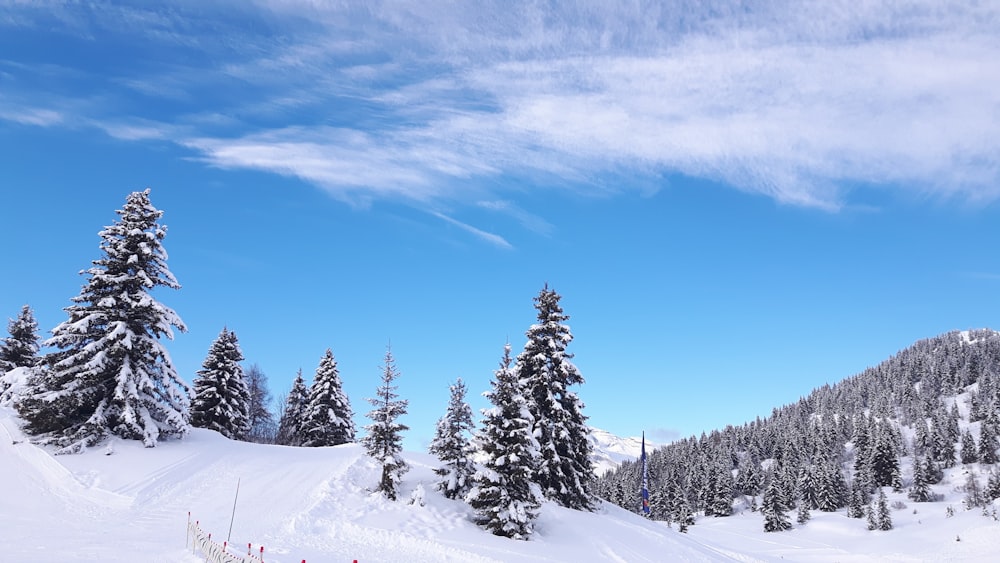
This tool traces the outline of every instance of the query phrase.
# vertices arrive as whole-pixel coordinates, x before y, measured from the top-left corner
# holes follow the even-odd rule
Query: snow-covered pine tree
[[[811,519],[811,515],[809,507],[809,503],[803,499],[800,499],[797,509],[797,516],[796,520],[800,525],[805,524]]]
[[[332,446],[355,442],[355,426],[353,420],[353,413],[347,395],[343,390],[338,368],[332,351],[328,348],[321,359],[314,376],[314,380],[309,392],[309,399],[304,411],[304,416],[301,428],[303,439],[302,446],[313,447]]]
[[[392,501],[397,498],[397,489],[403,474],[410,468],[402,456],[402,432],[409,429],[408,426],[398,423],[397,419],[407,413],[408,400],[399,400],[396,391],[398,387],[392,384],[400,376],[390,349],[387,347],[382,375],[382,381],[376,392],[376,397],[366,399],[375,408],[366,415],[373,423],[365,427],[367,434],[361,441],[369,455],[382,465],[382,471],[380,481],[376,490],[381,492]]]
[[[130,193],[117,221],[100,232],[102,256],[83,272],[89,280],[66,310],[69,318],[55,328],[45,345],[60,349],[46,359],[51,368],[29,379],[29,387],[17,406],[27,432],[36,435],[38,441],[62,446],[61,452],[76,452],[101,441],[110,433],[126,439],[136,439],[153,448],[161,437],[182,435],[190,429],[185,419],[189,403],[189,388],[177,374],[159,338],[173,339],[173,329],[187,330],[177,314],[151,296],[150,291],[160,286],[178,290],[180,286],[166,265],[167,255],[161,243],[166,234],[166,227],[156,223],[163,213],[150,203],[148,190]]]
[[[967,429],[962,433],[961,444],[960,459],[962,464],[970,464],[978,461],[978,449],[975,440],[970,431]]]
[[[517,357],[517,370],[526,387],[534,423],[533,431],[539,442],[541,455],[537,468],[536,478],[545,496],[568,508],[591,510],[595,500],[587,487],[595,479],[591,458],[591,444],[588,438],[587,418],[582,411],[584,404],[570,386],[584,383],[583,377],[571,362],[572,354],[566,352],[566,347],[573,339],[570,328],[562,323],[568,319],[559,303],[561,297],[546,285],[534,300],[538,321],[526,333],[528,340],[523,350]]]
[[[531,535],[543,497],[540,489],[534,478],[534,469],[539,457],[539,444],[532,433],[533,417],[529,408],[529,402],[516,369],[511,366],[510,345],[506,344],[499,368],[491,384],[492,390],[483,394],[494,407],[481,411],[484,417],[477,440],[486,459],[473,477],[473,485],[466,500],[476,512],[476,523],[496,535],[525,540]]]
[[[764,493],[761,507],[761,511],[764,518],[764,528],[765,532],[774,532],[783,531],[793,528],[786,513],[788,509],[784,502],[784,494],[780,489],[776,479],[772,477],[769,484]]]
[[[979,461],[984,464],[994,464],[1000,462],[1000,456],[997,455],[997,431],[1000,426],[1000,422],[994,409],[981,424],[978,457]]]
[[[253,364],[243,372],[248,389],[250,398],[249,411],[250,429],[247,435],[247,441],[259,443],[275,443],[277,427],[270,405],[272,398],[269,388],[267,376],[258,364]]]
[[[445,415],[438,421],[435,435],[429,447],[429,452],[437,457],[444,465],[434,471],[443,478],[438,482],[437,487],[448,499],[460,498],[466,494],[471,487],[471,478],[475,471],[475,467],[471,457],[474,450],[468,437],[474,427],[472,409],[466,401],[466,386],[460,377],[450,388],[450,399]]]
[[[986,487],[984,491],[985,498],[987,502],[1000,498],[1000,470],[994,468],[989,474]]]
[[[912,484],[907,496],[912,500],[916,502],[928,502],[933,501],[933,496],[928,479],[928,464],[918,457],[914,456],[913,467],[913,477]]]
[[[818,468],[814,465],[803,465],[799,471],[799,478],[797,484],[797,492],[800,506],[804,504],[807,509],[818,508],[819,504],[818,499],[819,480],[818,475]]]
[[[709,471],[707,491],[705,502],[705,516],[726,517],[732,515],[732,504],[734,483],[730,467],[723,460]]]
[[[20,367],[35,367],[40,363],[39,352],[39,338],[37,330],[37,324],[32,311],[28,305],[24,305],[16,318],[9,319],[8,328],[9,336],[0,340],[0,375],[7,371]]]
[[[309,396],[309,392],[302,376],[302,371],[300,368],[286,399],[279,422],[276,443],[283,445],[296,446],[301,446],[303,441],[302,426],[305,416],[305,411]]]
[[[9,337],[0,340],[0,404],[9,404],[16,396],[13,384],[5,377],[5,373],[20,367],[29,371],[25,374],[34,377],[34,371],[41,361],[38,355],[39,347],[39,337],[37,333],[37,323],[29,306],[24,304],[19,315],[15,318],[9,320],[8,327]],[[11,373],[10,378],[23,377]]]
[[[870,472],[871,482],[875,487],[892,486],[894,490],[899,490],[901,486],[901,478],[898,453],[892,439],[892,430],[888,421],[883,420],[875,425],[872,447],[869,452],[869,460],[867,466]]]
[[[875,506],[873,510],[876,516],[877,529],[883,531],[891,530],[893,526],[889,504],[884,489],[879,486],[879,491]]]
[[[240,363],[244,358],[234,332],[224,328],[213,343],[194,381],[194,398],[190,411],[190,418],[192,426],[214,430],[230,439],[243,440],[250,429],[250,395]]]
[[[816,500],[817,508],[822,511],[833,512],[845,505],[849,493],[839,462],[832,460],[824,454],[820,454],[817,461],[818,479],[818,487]]]
[[[669,478],[667,489],[668,522],[677,522],[679,531],[686,533],[689,527],[695,523],[695,518],[685,493],[684,489],[676,476]]]

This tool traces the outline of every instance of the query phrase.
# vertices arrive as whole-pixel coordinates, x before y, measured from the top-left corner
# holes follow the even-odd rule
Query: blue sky
[[[576,339],[570,347],[588,383],[578,389],[593,424],[623,436],[645,432],[660,441],[751,420],[820,386],[847,377],[924,337],[955,329],[998,327],[1000,275],[1000,7],[990,3],[886,2],[592,2],[363,2],[345,7],[305,1],[179,2],[160,9],[137,3],[0,2],[0,240],[0,319],[30,303],[44,331],[54,327],[84,280],[76,273],[99,256],[97,235],[131,191],[150,187],[153,204],[165,211],[169,265],[184,288],[156,295],[180,314],[190,329],[168,345],[179,372],[190,381],[223,324],[236,331],[248,360],[262,366],[277,395],[286,391],[297,368],[310,377],[327,346],[334,350],[360,425],[378,380],[381,357],[390,340],[402,374],[399,392],[410,401],[408,448],[423,448],[447,403],[449,382],[463,377],[477,409],[508,337],[517,351],[535,314],[531,300],[546,282],[560,293]]]

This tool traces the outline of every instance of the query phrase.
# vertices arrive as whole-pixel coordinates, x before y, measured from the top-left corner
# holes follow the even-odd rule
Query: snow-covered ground
[[[606,504],[594,513],[574,512],[546,503],[537,524],[537,534],[526,543],[484,533],[471,522],[472,513],[464,503],[443,498],[433,490],[435,460],[426,454],[408,453],[412,470],[405,476],[401,500],[393,503],[367,491],[377,482],[377,469],[356,445],[327,448],[293,448],[232,442],[210,431],[196,430],[184,440],[164,442],[150,450],[138,443],[118,440],[80,455],[52,457],[47,451],[23,440],[12,411],[0,408],[0,561],[22,562],[126,561],[201,562],[185,544],[188,511],[215,538],[227,537],[238,481],[239,491],[231,537],[233,545],[264,544],[267,562],[406,561],[728,561],[988,561],[1000,554],[1000,524],[977,511],[963,511],[956,487],[962,480],[959,467],[936,490],[948,495],[947,503],[911,504],[892,513],[897,529],[889,532],[868,532],[863,521],[815,511],[811,522],[785,533],[764,534],[759,514],[746,511],[729,518],[701,518],[687,535]],[[423,505],[408,503],[413,492],[423,488]],[[949,503],[956,509],[953,518],[944,514]]]

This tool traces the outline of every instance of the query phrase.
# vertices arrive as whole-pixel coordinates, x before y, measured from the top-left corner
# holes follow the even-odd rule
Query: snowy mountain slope
[[[610,470],[617,468],[624,461],[635,461],[641,456],[641,438],[637,437],[622,438],[603,430],[591,427],[591,432],[589,437],[592,447],[592,454],[591,458],[594,464],[595,474],[599,476]],[[658,446],[646,439],[647,452]]]
[[[433,490],[435,460],[426,454],[406,454],[413,468],[405,475],[401,501],[392,503],[366,491],[377,482],[378,471],[356,445],[327,448],[293,448],[233,442],[207,430],[196,430],[184,440],[164,442],[152,450],[130,441],[113,442],[111,456],[101,447],[80,455],[52,457],[47,451],[23,441],[11,410],[0,408],[0,480],[5,486],[0,499],[0,560],[16,562],[134,561],[195,563],[202,560],[185,548],[185,528],[188,510],[215,539],[227,537],[238,480],[240,488],[232,530],[233,545],[263,544],[268,563],[357,561],[629,561],[988,561],[1000,550],[1000,522],[960,506],[964,467],[951,468],[936,491],[945,495],[943,503],[911,503],[902,492],[889,497],[907,506],[893,511],[894,531],[869,533],[862,522],[837,513],[814,512],[811,522],[784,533],[763,533],[761,515],[745,509],[728,518],[700,518],[687,535],[605,503],[596,513],[575,512],[546,503],[531,541],[521,542],[493,536],[471,524],[472,513],[464,503],[445,499]],[[406,499],[422,488],[424,504],[409,504]],[[949,504],[955,508],[954,517],[945,515]]]
[[[608,504],[595,513],[575,512],[546,503],[537,524],[537,533],[528,543],[492,536],[473,525],[467,504],[446,499],[433,490],[435,459],[425,454],[407,454],[413,469],[405,476],[401,500],[422,488],[424,505],[389,501],[366,491],[377,482],[378,471],[358,445],[329,448],[294,448],[233,442],[207,430],[196,430],[184,440],[163,442],[152,450],[130,441],[112,441],[110,456],[103,447],[78,455],[53,457],[46,451],[23,440],[11,410],[0,408],[0,480],[6,484],[0,502],[0,561],[199,561],[184,545],[188,510],[214,538],[227,537],[238,480],[240,484],[231,542],[236,545],[264,544],[267,562],[393,561],[662,561],[668,552],[673,561],[709,561],[732,560],[718,550]]]

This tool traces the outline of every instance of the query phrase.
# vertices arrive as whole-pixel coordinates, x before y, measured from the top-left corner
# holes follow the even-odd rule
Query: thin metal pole
[[[229,530],[229,534],[227,536],[227,544],[230,539],[233,523],[235,517],[236,503],[237,503],[240,484],[240,478],[238,478],[237,486],[236,490],[236,494],[234,498],[234,503]]]

